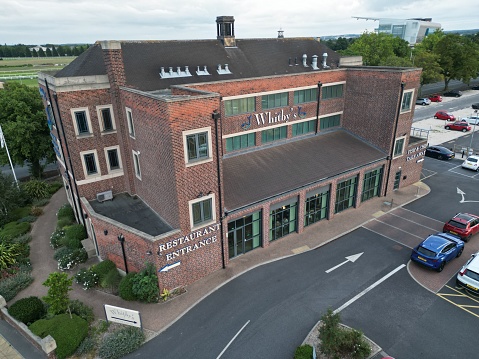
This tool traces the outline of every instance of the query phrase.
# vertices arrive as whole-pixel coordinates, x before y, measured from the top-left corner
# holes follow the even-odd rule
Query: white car
[[[462,268],[457,275],[456,280],[456,287],[463,288],[475,294],[479,294],[479,252],[472,255],[471,257]]]
[[[461,166],[464,168],[469,169],[476,171],[479,171],[479,156],[471,155],[463,162]]]
[[[479,125],[479,116],[472,116],[468,117],[462,118],[462,121],[465,121],[472,125]]]

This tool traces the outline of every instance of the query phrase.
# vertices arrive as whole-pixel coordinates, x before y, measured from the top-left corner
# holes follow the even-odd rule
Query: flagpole
[[[12,162],[8,148],[8,147],[6,143],[5,138],[3,134],[3,131],[0,124],[0,144],[2,149],[5,145],[5,147],[9,161],[10,164],[17,188],[19,188],[18,182]]]

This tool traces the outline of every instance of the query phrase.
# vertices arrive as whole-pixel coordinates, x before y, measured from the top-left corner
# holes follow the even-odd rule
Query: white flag
[[[5,146],[5,141],[3,133],[1,126],[0,127],[0,144],[1,148],[4,148]]]

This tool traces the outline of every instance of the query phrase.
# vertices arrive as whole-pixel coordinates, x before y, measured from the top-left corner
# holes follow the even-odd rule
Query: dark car
[[[439,159],[440,160],[449,160],[454,158],[455,157],[455,153],[445,147],[441,146],[431,146],[427,147],[425,152],[425,156]]]
[[[471,130],[471,126],[465,121],[457,121],[453,123],[445,125],[445,129],[448,130],[455,130],[459,131],[466,132]]]
[[[439,119],[449,121],[454,121],[456,120],[455,116],[451,113],[446,111],[437,111],[435,115],[434,116],[435,119]]]
[[[468,242],[471,237],[479,232],[479,217],[475,215],[467,213],[458,213],[443,226],[443,232],[447,232],[455,235],[461,238],[464,242]]]
[[[458,90],[451,90],[442,94],[444,95],[442,96],[449,97],[458,97],[462,96],[462,92]]]
[[[458,257],[462,254],[464,247],[464,242],[458,237],[454,235],[446,233],[438,233],[429,236],[417,246],[413,248],[410,258],[413,261],[440,272],[443,270],[446,263]]]

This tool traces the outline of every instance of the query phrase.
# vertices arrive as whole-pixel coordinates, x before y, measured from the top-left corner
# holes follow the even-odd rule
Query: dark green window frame
[[[305,202],[304,227],[317,222],[323,219],[327,219],[329,212],[329,202],[330,194],[329,190],[322,193],[318,193],[314,195],[307,198]]]
[[[338,84],[340,85],[324,86],[322,88],[322,99],[327,100],[325,99],[339,98],[343,97],[343,84]]]
[[[256,145],[256,134],[254,133],[248,133],[250,134],[246,134],[232,137],[226,139],[226,152],[229,152],[245,148],[252,147]]]
[[[262,98],[262,108],[263,110],[268,109],[286,106],[288,105],[288,92],[284,92],[282,93],[278,93],[267,95],[263,95]]]
[[[357,176],[349,179],[341,182],[337,184],[336,193],[335,213],[338,213],[355,205],[357,190]]]
[[[292,126],[292,136],[297,136],[309,133],[315,132],[316,128],[316,120],[309,120],[311,121],[306,121],[298,123],[294,123]]]
[[[363,187],[361,201],[363,202],[372,198],[380,196],[380,193],[382,181],[383,167],[381,167],[365,173],[363,183]]]
[[[309,88],[311,89],[307,89],[294,91],[294,104],[300,104],[304,103],[317,101],[317,98],[318,88]]]
[[[405,112],[411,110],[412,105],[412,101],[413,91],[403,92],[403,96],[401,104],[401,112]]]
[[[261,246],[262,232],[262,219],[261,210],[250,215],[228,222],[228,246],[229,258],[232,258],[250,251]]]
[[[225,112],[225,116],[232,116],[240,114],[253,112],[256,111],[255,97],[249,97],[245,98],[235,99],[229,100],[225,100],[224,103]]]
[[[296,231],[297,215],[297,202],[295,202],[290,204],[283,206],[270,212],[269,225],[270,229],[269,234],[269,240],[273,241]]]
[[[337,114],[339,115],[336,115],[320,118],[320,130],[322,130],[330,128],[339,126],[340,124],[341,115]]]
[[[201,160],[209,157],[209,153],[208,149],[209,145],[208,140],[208,132],[202,132],[200,133],[192,134],[186,136],[187,145],[188,161],[192,161]]]
[[[402,155],[403,153],[405,141],[405,137],[400,137],[402,138],[397,138],[395,142],[394,151],[393,157],[398,157]]]
[[[274,128],[270,129],[264,130],[262,132],[262,143],[266,143],[276,141],[278,140],[287,138],[287,126],[282,126]]]

